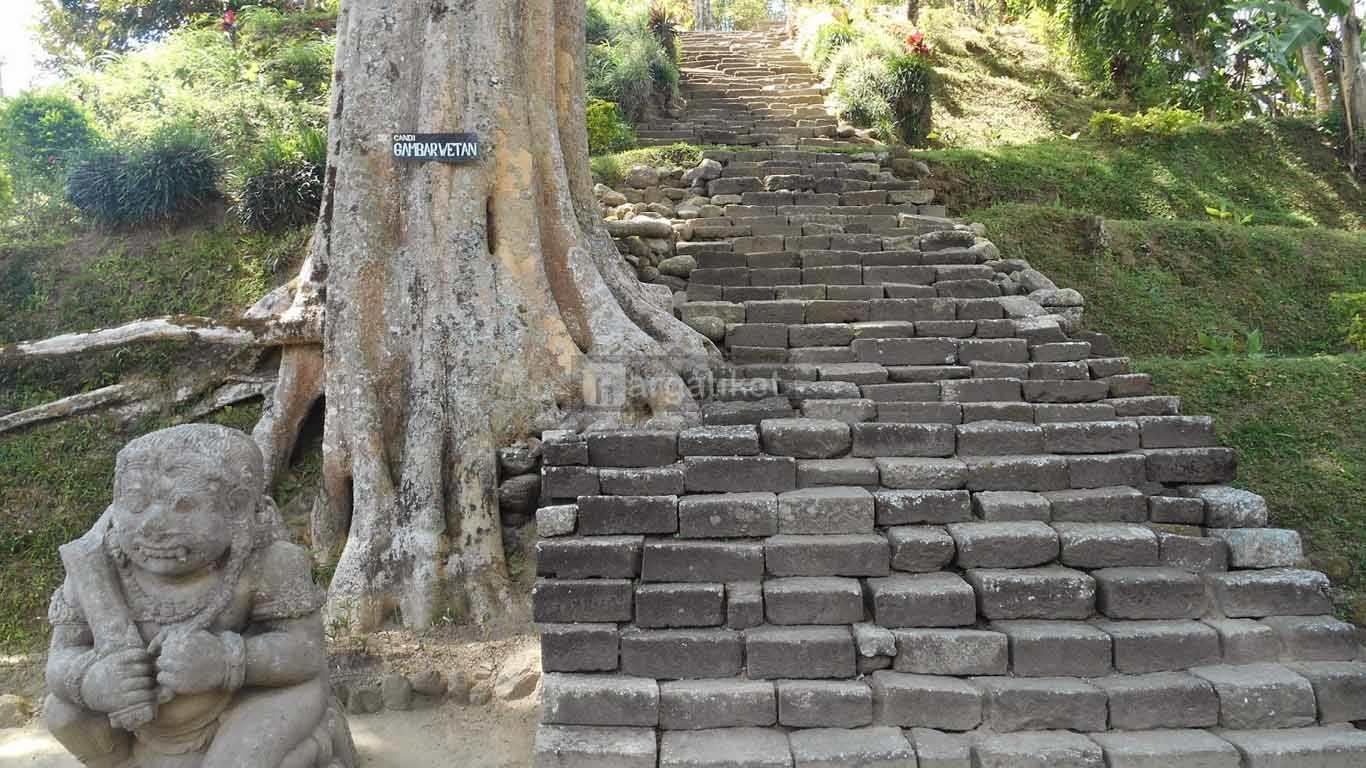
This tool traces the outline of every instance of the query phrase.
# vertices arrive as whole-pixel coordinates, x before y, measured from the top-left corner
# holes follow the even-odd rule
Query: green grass
[[[1360,229],[1366,221],[1366,199],[1317,130],[1310,124],[1294,121],[1251,121],[1233,124],[1209,125],[1128,145],[1092,140],[1058,140],[988,149],[949,149],[922,153],[936,175],[927,183],[954,212],[965,215],[990,206],[1006,203],[1053,205],[1114,219],[1210,220],[1206,208],[1224,209],[1236,216],[1253,216],[1251,223]]]
[[[1298,529],[1305,537],[1313,562],[1354,593],[1366,592],[1366,507],[1359,502],[1366,496],[1366,399],[1366,354],[1336,356],[1254,359],[1223,357],[1191,359],[1149,358],[1135,361],[1136,368],[1151,373],[1160,392],[1181,396],[1185,413],[1214,415],[1221,441],[1237,451],[1240,464],[1238,483],[1268,498],[1274,526]],[[1366,620],[1365,610],[1356,615],[1358,621]]]
[[[1006,258],[1024,258],[1064,287],[1077,288],[1087,299],[1087,327],[1113,335],[1122,351],[1136,356],[1201,354],[1200,333],[1240,340],[1257,329],[1263,333],[1267,350],[1285,355],[1343,351],[1345,332],[1328,299],[1331,293],[1366,290],[1366,234],[1316,228],[1304,229],[1190,221],[1105,221],[1109,248],[1098,248],[1093,240],[1095,218],[1067,209],[1006,204],[978,212],[972,219],[983,222]]]

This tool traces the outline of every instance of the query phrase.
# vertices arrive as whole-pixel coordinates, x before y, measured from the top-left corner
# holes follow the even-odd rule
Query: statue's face
[[[128,463],[115,478],[113,521],[117,529],[118,545],[136,567],[158,575],[180,577],[196,574],[220,559],[230,546],[232,533],[227,521],[234,516],[232,505],[251,501],[229,496],[227,484],[200,457],[148,456]]]

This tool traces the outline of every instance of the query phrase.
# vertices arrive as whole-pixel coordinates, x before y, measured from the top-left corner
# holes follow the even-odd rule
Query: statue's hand
[[[155,682],[177,694],[186,695],[224,688],[226,664],[224,644],[217,636],[202,630],[171,634],[164,642],[156,662],[157,673]]]
[[[117,652],[104,657],[94,663],[86,673],[81,683],[80,694],[87,707],[98,712],[111,713],[140,705],[155,703],[157,694],[153,678],[153,664],[150,656],[144,649],[136,648]]]

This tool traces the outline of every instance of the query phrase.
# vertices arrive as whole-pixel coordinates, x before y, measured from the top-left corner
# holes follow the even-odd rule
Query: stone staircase
[[[680,120],[651,120],[636,127],[641,146],[665,145],[675,143],[738,145],[790,145],[817,146],[835,143],[836,122],[824,108],[824,89],[808,67],[786,47],[782,29],[764,31],[735,33],[715,32],[695,32],[682,35],[680,68],[683,76],[680,89],[687,106]]]
[[[1327,577],[1306,568],[1298,533],[1270,528],[1265,500],[1233,486],[1236,457],[1217,442],[1210,418],[1183,414],[1178,398],[1160,395],[1103,334],[1082,330],[1083,299],[1018,260],[1003,259],[979,229],[952,220],[887,153],[835,153],[794,145],[706,152],[704,161],[657,195],[674,201],[675,256],[695,262],[685,278],[671,278],[677,313],[724,349],[728,367],[702,406],[703,422],[681,431],[546,432],[534,612],[542,634],[544,711],[536,748],[537,768],[828,768],[1345,768],[1365,764],[1366,675],[1361,632],[1336,618]]]

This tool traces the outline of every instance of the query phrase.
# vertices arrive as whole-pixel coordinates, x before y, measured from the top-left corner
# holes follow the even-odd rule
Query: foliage
[[[652,36],[660,43],[669,59],[676,63],[678,59],[678,50],[677,46],[679,29],[679,21],[674,17],[666,4],[657,0],[651,4],[647,19],[646,26]]]
[[[0,147],[5,165],[20,177],[58,178],[72,156],[81,154],[96,141],[97,135],[86,110],[78,103],[61,93],[29,91],[4,101],[0,114]]]
[[[636,138],[634,131],[615,103],[592,98],[588,103],[586,109],[589,150],[593,156],[611,152],[617,152],[627,149],[635,144]]]
[[[702,148],[690,144],[677,143],[672,145],[640,148],[617,153],[597,156],[591,159],[591,171],[595,180],[609,186],[615,186],[621,182],[627,169],[636,165],[647,165],[653,167],[670,167],[693,168],[702,161]]]
[[[321,203],[327,157],[326,136],[320,132],[309,130],[300,135],[289,137],[273,136],[246,160],[240,172],[236,211],[243,226],[250,229],[267,231],[303,226],[316,219]]]
[[[218,195],[217,183],[221,174],[220,157],[208,138],[189,125],[171,125],[127,149],[102,147],[91,151],[74,165],[68,176],[67,189],[70,200],[83,214],[100,223],[113,226],[135,226],[174,218],[199,208]]]
[[[723,28],[739,30],[752,30],[760,23],[769,19],[768,0],[711,0],[713,16]]]
[[[590,97],[615,102],[632,122],[639,122],[652,105],[675,98],[680,77],[678,69],[658,40],[642,28],[631,28],[616,31],[612,40],[588,48],[587,90]]]
[[[309,100],[320,99],[328,93],[331,84],[333,63],[335,58],[335,41],[329,38],[304,41],[285,46],[261,65],[261,74],[266,83],[284,93],[300,96]]]
[[[1201,115],[1178,107],[1157,107],[1129,115],[1110,110],[1095,113],[1090,120],[1089,129],[1092,136],[1115,141],[1126,141],[1155,136],[1169,136],[1197,125],[1201,122]]]
[[[1346,344],[1360,351],[1366,351],[1366,291],[1360,292],[1333,294],[1331,298],[1334,308],[1340,315],[1344,323],[1346,334]]]
[[[1055,207],[1004,205],[976,212],[971,219],[984,223],[1005,258],[1023,258],[1063,286],[1078,289],[1086,299],[1086,326],[1113,335],[1120,349],[1134,356],[1199,354],[1214,351],[1237,353],[1313,354],[1338,352],[1344,348],[1340,315],[1329,302],[1331,294],[1366,291],[1366,235],[1325,229],[1237,225],[1205,221],[1104,221],[1109,246],[1097,246],[1092,216]]]

